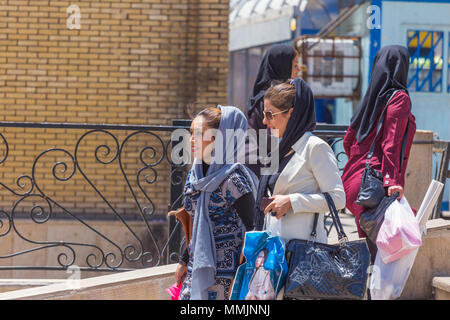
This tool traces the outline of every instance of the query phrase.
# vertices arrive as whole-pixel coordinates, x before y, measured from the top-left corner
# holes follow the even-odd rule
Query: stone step
[[[435,300],[450,300],[450,276],[440,276],[438,277],[433,277],[432,284],[434,292]]]

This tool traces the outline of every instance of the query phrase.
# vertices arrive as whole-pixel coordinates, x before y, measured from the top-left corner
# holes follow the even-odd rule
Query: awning
[[[292,40],[293,36],[290,25],[292,18],[301,18],[302,21],[301,28],[319,30],[337,15],[337,0],[233,0],[229,3],[231,8],[229,17],[230,31],[229,51],[233,51],[253,47],[290,40]]]

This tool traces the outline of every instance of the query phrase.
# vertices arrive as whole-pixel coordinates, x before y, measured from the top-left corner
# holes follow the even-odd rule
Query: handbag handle
[[[324,195],[333,220],[334,225],[335,224],[338,235],[338,241],[341,243],[347,240],[347,237],[342,226],[338,213],[333,200],[329,193],[325,192],[324,191]],[[315,213],[313,227],[311,234],[311,237],[315,240],[317,233],[317,227],[319,215],[319,213]]]
[[[335,224],[338,235],[338,240],[340,243],[347,240],[347,237],[342,226],[338,213],[333,200],[329,193],[325,192],[324,195],[327,201],[328,206],[334,223]]]

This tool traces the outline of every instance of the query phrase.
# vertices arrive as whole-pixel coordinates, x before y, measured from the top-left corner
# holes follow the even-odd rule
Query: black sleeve
[[[187,247],[186,247],[183,252],[180,258],[180,263],[185,264],[183,265],[187,265],[189,261],[189,253],[187,249]]]
[[[234,202],[234,209],[235,207],[237,213],[243,222],[245,226],[247,231],[249,231],[253,229],[254,210],[255,202],[253,194],[251,192],[244,195],[238,199]]]
[[[253,230],[253,212],[255,203],[254,198],[252,193],[247,193],[235,201],[234,206],[237,213],[243,222],[245,226],[247,231]],[[180,258],[180,263],[182,263],[186,266],[189,261],[189,251],[185,248]]]

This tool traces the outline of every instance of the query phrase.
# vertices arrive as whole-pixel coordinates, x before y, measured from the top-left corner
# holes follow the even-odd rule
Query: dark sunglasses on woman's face
[[[266,119],[270,121],[271,120],[273,120],[274,116],[278,114],[284,113],[289,111],[289,109],[286,110],[274,113],[271,111],[263,111],[263,114]]]

